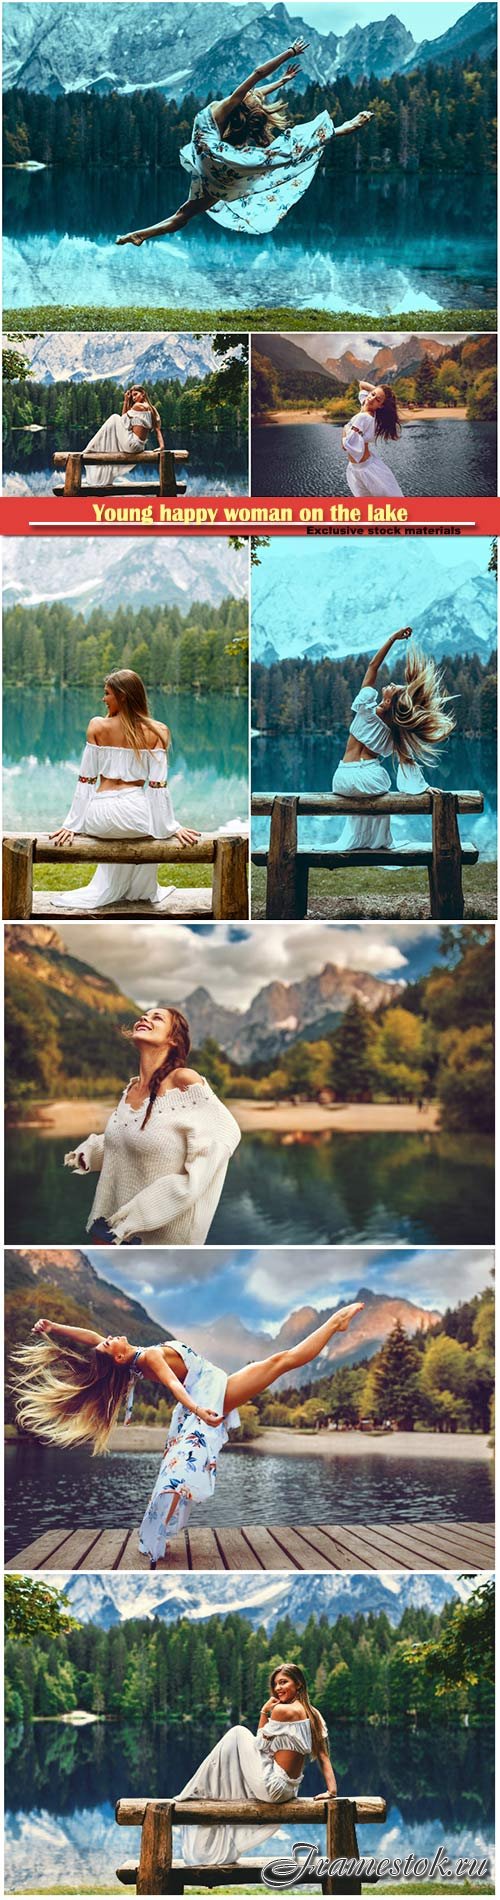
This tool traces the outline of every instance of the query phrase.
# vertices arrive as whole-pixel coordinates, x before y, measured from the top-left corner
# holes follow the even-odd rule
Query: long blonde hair
[[[430,763],[439,744],[449,737],[455,726],[454,716],[444,710],[451,697],[443,690],[443,675],[438,670],[433,659],[414,647],[408,650],[405,669],[405,687],[396,688],[390,706],[379,714],[389,729],[395,751],[401,763]]]
[[[267,147],[271,144],[275,135],[287,126],[287,112],[285,102],[276,101],[273,106],[269,106],[263,95],[256,89],[249,92],[239,106],[235,107],[226,124],[224,132],[224,140],[239,147],[248,144]]]
[[[116,1363],[110,1354],[64,1340],[59,1342],[47,1334],[15,1349],[12,1355],[16,1419],[21,1428],[46,1441],[68,1447],[87,1442],[92,1445],[93,1455],[103,1452],[130,1383],[130,1365]]]
[[[313,1747],[314,1758],[329,1752],[329,1744],[322,1717],[319,1710],[313,1706],[310,1700],[306,1677],[303,1671],[298,1665],[284,1662],[275,1667],[270,1678],[270,1688],[274,1693],[274,1684],[277,1676],[283,1671],[292,1679],[298,1691],[299,1699],[303,1703],[310,1722]]]
[[[151,750],[154,744],[160,744],[167,752],[170,742],[170,731],[166,740],[159,724],[150,715],[145,687],[141,678],[132,670],[125,668],[111,672],[104,683],[111,688],[120,702],[119,714],[127,743],[137,754],[143,746]]]

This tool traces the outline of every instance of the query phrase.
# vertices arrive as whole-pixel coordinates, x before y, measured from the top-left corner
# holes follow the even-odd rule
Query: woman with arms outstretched
[[[107,676],[103,696],[108,715],[90,719],[77,787],[64,823],[51,837],[56,846],[63,847],[71,843],[74,835],[131,841],[142,838],[175,839],[182,847],[195,842],[200,833],[181,826],[175,818],[168,785],[169,728],[150,716],[145,686],[139,676],[129,669],[119,669]],[[173,888],[159,885],[157,864],[142,863],[132,864],[100,864],[88,885],[70,890],[40,892],[45,909],[92,910],[117,902],[148,902],[160,909],[169,901]]]
[[[135,458],[145,449],[150,432],[154,431],[159,449],[165,446],[159,413],[142,386],[134,385],[124,393],[121,413],[115,412],[104,422],[86,446],[87,451],[124,455],[131,458],[127,465],[120,464],[117,468],[112,465],[91,466],[88,478],[92,485],[110,489],[117,475],[124,476],[132,471]]]
[[[397,764],[397,790],[411,793],[427,792],[430,788],[421,769],[422,764],[433,762],[437,749],[454,729],[454,719],[445,709],[450,698],[443,690],[442,677],[431,658],[413,648],[407,652],[404,681],[399,684],[391,682],[378,694],[377,674],[395,643],[411,640],[412,628],[407,626],[392,634],[366,668],[361,688],[352,705],[353,717],[344,756],[333,777],[332,790],[342,796],[360,795],[372,798],[392,791],[391,779],[383,761]],[[390,816],[384,813],[375,815],[357,815],[347,818],[337,847],[346,850],[389,849],[393,844]]]
[[[243,1725],[234,1726],[225,1733],[196,1771],[177,1799],[192,1799],[285,1802],[298,1798],[306,1761],[315,1760],[323,1777],[327,1794],[336,1796],[337,1786],[329,1752],[328,1732],[323,1716],[311,1702],[304,1672],[298,1665],[285,1663],[274,1668],[270,1681],[270,1695],[262,1707],[256,1735]],[[272,1837],[278,1826],[277,1818],[267,1825],[233,1823],[190,1826],[182,1828],[182,1852],[185,1864],[227,1865],[237,1861],[245,1852]]]
[[[270,231],[302,196],[315,175],[324,145],[332,138],[356,132],[369,122],[372,113],[365,111],[336,128],[326,109],[312,121],[286,129],[286,111],[282,102],[269,103],[270,95],[294,80],[300,68],[296,63],[307,46],[300,38],[281,54],[258,67],[225,98],[202,109],[194,120],[191,142],[180,151],[180,162],[191,178],[189,197],[173,215],[155,225],[117,237],[117,243],[140,245],[146,240],[179,232],[194,218],[205,212],[222,225],[237,231],[258,234]],[[261,83],[284,66],[288,67],[279,80],[267,85]]]
[[[396,478],[379,452],[378,443],[382,441],[398,440],[401,434],[401,425],[394,392],[389,385],[374,385],[363,381],[359,386],[359,411],[344,428],[342,435],[342,446],[348,458],[346,475],[349,488],[354,496],[403,495]]]
[[[165,1555],[170,1537],[187,1525],[192,1504],[203,1502],[214,1494],[218,1457],[231,1429],[240,1424],[238,1407],[250,1402],[285,1375],[289,1377],[318,1356],[336,1332],[343,1332],[362,1309],[362,1301],[338,1310],[294,1348],[275,1352],[266,1359],[249,1364],[229,1376],[181,1340],[171,1339],[152,1347],[134,1348],[125,1336],[111,1337],[42,1319],[35,1324],[36,1343],[17,1348],[13,1355],[17,1418],[21,1427],[48,1441],[68,1446],[88,1441],[96,1454],[105,1450],[112,1426],[117,1420],[122,1402],[126,1399],[126,1419],[130,1416],[135,1380],[144,1378],[166,1390],[176,1401],[160,1471],[140,1529],[140,1548],[149,1556],[152,1569]]]

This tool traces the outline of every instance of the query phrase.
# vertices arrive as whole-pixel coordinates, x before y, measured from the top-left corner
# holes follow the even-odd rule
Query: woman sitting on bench
[[[151,429],[155,433],[159,449],[165,446],[159,413],[142,386],[134,385],[125,391],[121,413],[115,412],[103,423],[86,447],[86,451],[91,451],[130,457],[128,464],[92,466],[89,472],[89,485],[111,489],[118,473],[122,477],[131,473],[135,458],[145,449]]]
[[[344,756],[333,777],[332,790],[346,799],[354,794],[373,798],[392,791],[391,780],[382,760],[397,763],[397,791],[415,794],[431,790],[421,770],[422,764],[432,762],[438,747],[454,729],[454,718],[445,710],[449,697],[443,692],[442,678],[432,658],[413,648],[407,653],[404,682],[387,684],[379,695],[376,682],[380,668],[394,644],[411,639],[412,628],[407,626],[392,634],[370,662],[352,707],[353,717]],[[342,850],[390,850],[394,845],[389,814],[351,816],[347,818],[337,847]]]
[[[243,1725],[232,1727],[214,1747],[177,1798],[190,1799],[285,1802],[297,1799],[307,1759],[317,1760],[328,1794],[336,1795],[337,1787],[329,1752],[328,1732],[321,1712],[311,1704],[305,1674],[296,1664],[281,1664],[271,1674],[270,1699],[263,1704],[256,1736]],[[187,1865],[227,1865],[235,1861],[247,1850],[269,1839],[278,1829],[276,1817],[271,1824],[260,1826],[236,1823],[189,1826],[182,1829],[182,1853]]]

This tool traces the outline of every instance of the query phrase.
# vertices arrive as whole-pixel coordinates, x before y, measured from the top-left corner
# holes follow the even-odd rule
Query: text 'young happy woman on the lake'
[[[68,1447],[90,1441],[95,1453],[104,1451],[124,1399],[126,1423],[130,1416],[136,1379],[146,1379],[166,1389],[176,1401],[160,1471],[139,1532],[140,1549],[150,1557],[151,1569],[165,1556],[169,1539],[187,1525],[193,1503],[203,1503],[214,1494],[219,1454],[231,1430],[240,1426],[238,1407],[249,1403],[279,1380],[318,1357],[336,1332],[344,1332],[364,1305],[359,1301],[339,1309],[295,1347],[278,1351],[261,1361],[251,1362],[230,1376],[184,1342],[175,1338],[151,1347],[134,1348],[124,1336],[112,1337],[42,1319],[35,1324],[36,1343],[18,1347],[13,1355],[17,1419],[21,1427],[50,1442]]]
[[[299,65],[291,63],[280,80],[266,86],[261,83],[288,62],[300,59],[308,44],[299,38],[286,51],[258,67],[225,98],[203,108],[195,117],[190,144],[181,149],[180,162],[191,178],[189,197],[173,214],[158,224],[117,237],[117,244],[133,243],[137,247],[149,239],[171,235],[183,229],[193,218],[205,213],[226,227],[239,232],[258,235],[272,230],[301,198],[315,176],[323,148],[331,138],[355,133],[370,121],[372,114],[365,110],[336,128],[327,109],[310,122],[286,128],[286,111],[283,102],[269,103],[269,95],[298,76]]]

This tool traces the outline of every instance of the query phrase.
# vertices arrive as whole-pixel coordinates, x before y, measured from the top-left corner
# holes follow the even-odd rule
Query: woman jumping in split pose
[[[402,495],[402,491],[394,475],[378,451],[379,441],[397,440],[402,432],[394,391],[390,387],[362,382],[359,387],[359,411],[343,429],[342,446],[348,457],[346,476],[349,487],[354,496],[379,496]]]
[[[97,1171],[99,1179],[87,1227],[93,1239],[112,1244],[143,1242],[170,1245],[199,1245],[205,1241],[221,1195],[229,1162],[241,1139],[237,1122],[203,1077],[187,1066],[191,1038],[186,1018],[176,1009],[157,1007],[138,1019],[130,1032],[124,1032],[133,1042],[139,1057],[139,1074],[127,1085],[102,1134],[92,1134],[65,1158],[65,1164],[79,1174]]]
[[[186,1799],[286,1802],[297,1798],[303,1777],[305,1761],[312,1759],[317,1761],[329,1795],[337,1795],[337,1786],[329,1752],[328,1732],[322,1714],[311,1704],[305,1674],[298,1665],[284,1663],[274,1669],[270,1681],[271,1695],[262,1707],[256,1736],[243,1725],[232,1727],[214,1747],[177,1798]],[[278,1823],[275,1817],[272,1824],[260,1826],[236,1823],[221,1825],[183,1827],[182,1833],[182,1854],[186,1864],[226,1865],[234,1862],[248,1850],[270,1838],[276,1832]]]
[[[51,1442],[67,1445],[90,1441],[96,1454],[104,1450],[124,1398],[126,1402],[126,1421],[130,1417],[135,1380],[142,1378],[166,1388],[175,1400],[164,1457],[140,1530],[140,1549],[150,1556],[152,1569],[164,1557],[170,1536],[185,1528],[193,1505],[213,1496],[219,1455],[230,1430],[240,1425],[238,1407],[248,1403],[282,1377],[311,1362],[321,1353],[335,1333],[345,1331],[364,1303],[358,1302],[339,1310],[292,1349],[278,1351],[229,1375],[182,1341],[172,1339],[151,1347],[134,1348],[125,1336],[111,1337],[41,1319],[35,1324],[36,1343],[17,1348],[14,1354],[17,1420],[22,1427]]]
[[[332,790],[341,796],[364,795],[371,798],[391,791],[391,780],[382,760],[397,762],[397,790],[414,794],[431,790],[423,775],[420,764],[432,762],[438,747],[454,729],[454,718],[445,710],[449,696],[443,692],[442,678],[432,659],[414,648],[407,653],[404,683],[387,685],[379,696],[376,683],[379,669],[394,644],[411,638],[412,627],[406,627],[391,635],[368,666],[359,692],[352,705],[353,716],[344,758],[337,768],[332,783]],[[347,850],[371,850],[392,848],[393,842],[389,814],[348,817],[337,848]]]
[[[259,234],[272,230],[304,193],[316,172],[323,148],[330,139],[359,131],[373,116],[367,110],[336,128],[327,110],[310,122],[286,129],[286,110],[281,100],[269,105],[269,95],[294,80],[299,70],[297,62],[308,44],[299,38],[290,48],[254,70],[228,97],[203,108],[195,117],[190,144],[181,149],[180,162],[191,178],[189,197],[172,216],[155,225],[117,237],[116,243],[141,245],[145,240],[175,233],[204,212],[224,226],[240,232]],[[262,81],[292,60],[280,80],[264,86]]]
[[[108,716],[90,719],[76,792],[62,827],[51,835],[53,843],[62,847],[72,843],[73,834],[105,839],[175,838],[182,847],[195,842],[200,833],[180,826],[175,818],[167,782],[167,767],[170,732],[165,725],[151,718],[144,684],[135,672],[123,668],[107,676],[103,696]],[[156,864],[118,864],[101,864],[87,886],[62,892],[42,892],[44,908],[91,910],[116,902],[148,902],[160,908],[171,898],[173,888],[159,885]]]
[[[87,450],[98,451],[109,454],[125,454],[131,458],[127,466],[121,465],[118,471],[112,466],[103,465],[90,468],[92,484],[104,488],[111,488],[117,472],[123,476],[130,473],[134,464],[134,458],[144,450],[151,430],[155,433],[159,449],[165,448],[159,413],[141,386],[135,385],[125,392],[121,414],[117,412],[108,417],[87,445]]]

